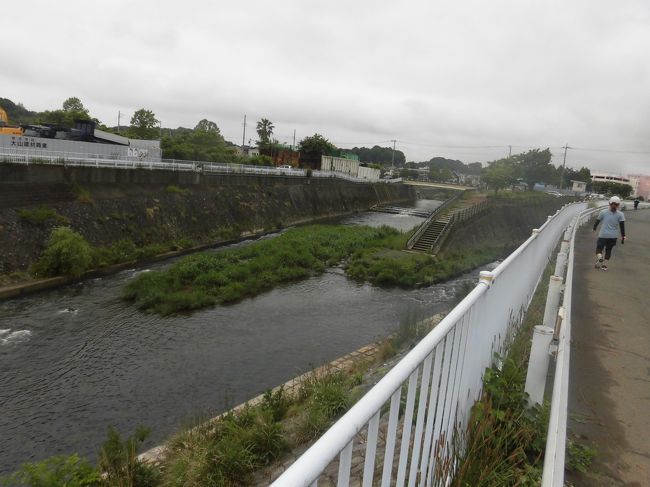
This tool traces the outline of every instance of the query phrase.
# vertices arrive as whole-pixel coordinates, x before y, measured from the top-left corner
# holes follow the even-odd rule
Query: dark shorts
[[[615,238],[598,238],[596,248],[596,253],[602,253],[603,249],[606,249],[607,257],[611,254],[611,249],[616,245],[617,239]]]

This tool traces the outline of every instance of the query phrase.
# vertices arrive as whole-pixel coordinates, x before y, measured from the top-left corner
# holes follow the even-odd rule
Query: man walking
[[[603,270],[607,270],[607,264],[603,262],[603,248],[605,251],[604,261],[608,262],[611,256],[612,250],[616,244],[619,228],[621,236],[621,244],[625,243],[625,215],[618,209],[620,205],[620,197],[614,196],[609,199],[609,208],[601,211],[596,220],[593,227],[594,233],[601,222],[602,224],[598,237],[596,248],[596,262],[595,267]]]

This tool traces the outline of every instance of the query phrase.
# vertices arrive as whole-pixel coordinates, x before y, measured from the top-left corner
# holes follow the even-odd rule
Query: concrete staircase
[[[434,249],[439,248],[442,244],[442,242],[450,230],[454,223],[465,220],[473,216],[482,210],[488,204],[483,200],[479,201],[475,200],[458,200],[457,202],[439,214],[436,218],[425,224],[427,225],[416,240],[412,245],[409,250],[426,253],[433,253]]]

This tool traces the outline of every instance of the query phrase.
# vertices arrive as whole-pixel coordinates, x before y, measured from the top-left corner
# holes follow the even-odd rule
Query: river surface
[[[124,284],[143,270],[133,270],[28,297],[0,303],[0,472],[10,472],[23,462],[39,460],[57,454],[77,453],[93,458],[105,438],[108,425],[112,425],[124,434],[131,434],[139,424],[153,429],[147,445],[157,444],[178,429],[214,415],[312,368],[352,351],[394,331],[408,312],[434,313],[443,310],[452,299],[461,280],[416,290],[384,289],[349,281],[340,269],[332,269],[322,275],[275,289],[233,305],[210,308],[188,315],[163,318],[142,313],[119,298]],[[406,231],[423,220],[412,216],[365,212],[343,219],[344,224],[391,225]],[[417,206],[437,207],[438,202],[423,200]],[[173,261],[158,264],[151,269],[165,268]]]

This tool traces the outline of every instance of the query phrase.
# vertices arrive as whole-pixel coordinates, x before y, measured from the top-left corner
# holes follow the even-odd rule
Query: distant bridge
[[[417,181],[409,181],[403,180],[403,184],[414,186],[429,187],[433,188],[448,189],[463,191],[475,189],[474,187],[454,184],[442,183],[427,182]]]

